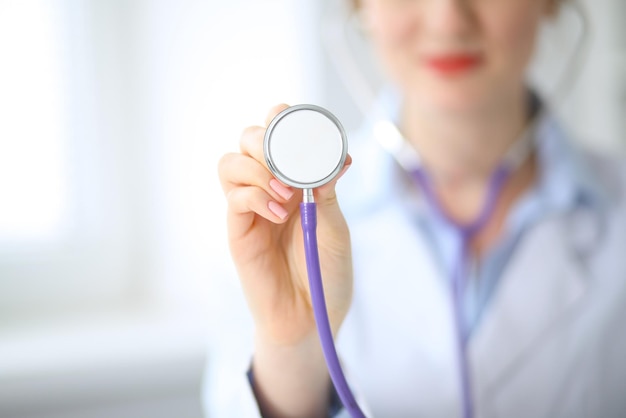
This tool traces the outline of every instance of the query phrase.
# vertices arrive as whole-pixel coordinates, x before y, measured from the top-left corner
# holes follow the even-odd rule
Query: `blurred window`
[[[156,2],[146,1],[0,0],[0,319],[5,326],[29,319],[45,319],[121,308],[156,302],[183,307],[207,305],[212,279],[224,274],[223,265],[228,264],[223,217],[225,207],[216,175],[216,162],[224,152],[237,150],[239,134],[246,125],[263,123],[264,112],[277,102],[315,101],[317,51],[311,34],[316,31],[313,2],[235,0],[229,3],[191,0]]]
[[[67,215],[68,198],[65,160],[67,156],[65,90],[59,21],[51,1],[2,1],[0,5],[0,56],[3,60],[0,69],[0,245],[5,246],[9,243],[57,239]]]

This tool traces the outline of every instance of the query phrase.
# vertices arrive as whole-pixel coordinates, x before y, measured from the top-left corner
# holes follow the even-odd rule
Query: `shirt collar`
[[[561,210],[573,209],[579,206],[584,205],[600,210],[606,208],[608,201],[608,194],[592,169],[588,155],[568,137],[563,129],[553,116],[546,112],[538,126],[535,139],[540,171],[537,186],[537,191],[554,209]]]
[[[534,135],[535,148],[538,156],[540,174],[537,187],[543,197],[558,208],[563,210],[583,204],[590,204],[597,208],[606,207],[608,195],[602,184],[592,170],[589,160],[584,151],[567,136],[565,131],[556,120],[544,101],[535,92],[531,91],[531,105],[536,108],[542,108],[543,112],[539,116],[540,120],[537,122]],[[389,86],[382,91],[376,112],[379,118],[386,118],[397,126],[400,116],[401,94],[394,86]]]
[[[546,109],[537,124],[534,137],[539,164],[539,179],[533,190],[542,201],[542,206],[559,211],[563,211],[586,205],[599,210],[604,209],[608,202],[608,194],[592,169],[587,153],[574,143],[567,135],[550,111]],[[368,184],[369,196],[380,198],[385,196],[390,197],[391,189],[399,189],[397,174],[398,168],[392,157],[386,152],[380,153],[380,146],[371,139],[374,128],[381,119],[386,120],[397,126],[400,112],[400,94],[394,87],[387,87],[383,91],[365,124],[362,128],[360,136],[369,138],[365,143],[361,142],[356,147],[366,150],[367,161],[360,173],[369,179],[364,184]]]

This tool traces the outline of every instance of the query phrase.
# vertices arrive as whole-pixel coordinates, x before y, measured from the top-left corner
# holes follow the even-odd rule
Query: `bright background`
[[[223,153],[237,149],[238,136],[246,125],[261,124],[268,108],[277,103],[316,103],[328,107],[342,119],[349,130],[356,128],[361,117],[320,39],[339,2],[308,0],[107,0],[0,0],[0,416],[10,418],[201,417],[200,390],[202,373],[212,336],[247,319],[225,315],[223,307],[243,305],[228,257],[224,224],[225,205],[216,176],[217,161]],[[624,152],[626,145],[626,4],[623,0],[587,0],[592,26],[589,54],[568,99],[554,104],[576,137],[603,151]],[[566,12],[561,20],[547,28],[534,76],[548,93],[563,69],[563,57],[579,27],[576,17]],[[350,44],[360,63],[368,63],[364,42]],[[367,71],[373,85],[379,84],[374,71]]]

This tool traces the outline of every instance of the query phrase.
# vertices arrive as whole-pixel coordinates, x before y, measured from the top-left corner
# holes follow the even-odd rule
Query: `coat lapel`
[[[510,262],[495,293],[487,314],[471,340],[469,349],[474,373],[475,396],[483,399],[491,397],[507,378],[518,370],[535,350],[541,347],[542,339],[547,338],[576,311],[586,291],[585,270],[568,237],[567,229],[576,227],[565,221],[566,217],[547,219],[530,230],[522,237],[514,257]]]

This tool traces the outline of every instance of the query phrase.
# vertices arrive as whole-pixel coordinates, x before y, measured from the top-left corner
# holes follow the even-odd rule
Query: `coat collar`
[[[538,186],[533,192],[542,196],[534,202],[544,202],[532,219],[533,225],[526,229],[502,276],[488,308],[491,314],[483,317],[470,342],[470,355],[472,359],[477,397],[489,399],[508,377],[520,369],[545,339],[552,335],[582,309],[586,295],[593,284],[588,268],[589,254],[601,239],[610,201],[610,195],[592,168],[589,156],[569,140],[554,119],[547,117],[539,126],[536,137],[541,170]],[[516,222],[524,208],[522,203],[509,221]]]
[[[505,271],[498,289],[489,306],[490,315],[485,315],[470,342],[470,356],[475,373],[476,397],[488,399],[504,381],[522,367],[525,361],[537,348],[542,346],[541,342],[553,333],[578,311],[590,284],[587,278],[586,269],[574,249],[568,233],[569,228],[575,227],[574,218],[552,217],[540,222],[526,234]]]

